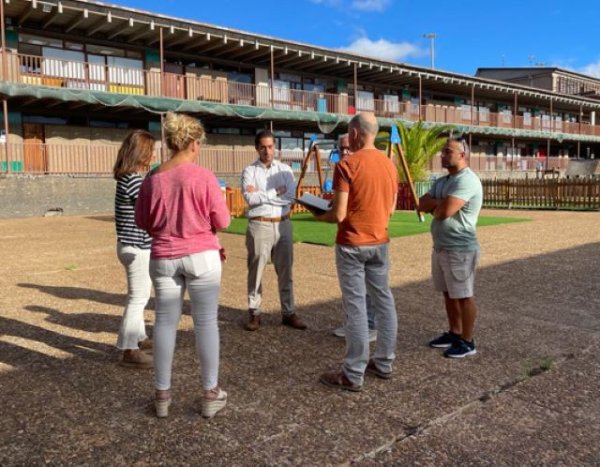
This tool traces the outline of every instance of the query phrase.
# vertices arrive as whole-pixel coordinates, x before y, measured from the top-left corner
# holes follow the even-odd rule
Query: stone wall
[[[16,176],[0,176],[0,218],[39,217],[46,215],[85,215],[114,214],[114,201],[115,181],[108,177],[37,176]],[[240,187],[240,176],[222,177],[228,187]],[[318,183],[315,174],[311,174],[303,181],[303,186],[309,186]]]
[[[110,214],[114,213],[114,201],[115,181],[111,178],[97,178],[54,176],[11,176],[0,178],[0,218],[33,217],[62,213],[64,215],[79,215]]]

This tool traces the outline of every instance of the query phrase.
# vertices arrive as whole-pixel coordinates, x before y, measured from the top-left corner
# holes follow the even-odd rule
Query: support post
[[[166,162],[167,158],[167,151],[165,138],[164,121],[164,113],[160,114],[161,136],[161,152],[160,157],[161,163],[162,163]]]
[[[1,47],[2,71],[2,80],[8,81],[9,76],[7,63],[6,46],[5,16],[4,11],[4,0],[0,0],[0,33],[1,37],[0,42]],[[8,111],[7,99],[5,97],[2,102],[3,108],[5,139],[5,149],[6,169],[6,173],[10,173],[9,134]]]
[[[419,112],[418,113],[418,118],[420,122],[422,119],[422,77],[423,76],[419,75],[419,104],[418,108]]]
[[[515,139],[513,136],[511,139],[511,173],[515,168],[516,156]]]
[[[550,97],[550,131],[553,132],[555,131],[554,119],[553,114],[553,104],[552,97]]]
[[[3,101],[4,131],[5,129],[5,149],[6,171],[7,174],[11,172],[10,163],[10,156],[9,133],[8,109],[7,101],[6,97]],[[0,0],[1,3],[5,0]]]
[[[475,125],[474,124],[475,108],[475,85],[473,84],[471,88],[471,126]]]
[[[356,61],[353,65],[353,76],[354,96],[354,104],[355,112],[358,113],[358,96],[357,69],[357,65]]]
[[[272,45],[271,44],[270,51],[270,70],[271,78],[270,83],[271,87],[270,91],[271,99],[271,108],[275,107],[274,106],[274,82],[275,78],[274,61],[274,49]]]
[[[4,11],[4,0],[0,0],[0,27],[2,55],[2,80],[8,81],[9,75],[7,67],[6,44],[5,18]]]
[[[165,89],[164,68],[164,46],[163,39],[164,41],[163,32],[163,28],[159,26],[159,46],[160,68],[160,83],[161,97],[165,97]],[[161,115],[161,127],[162,125],[162,113]]]
[[[514,100],[513,119],[513,128],[517,128],[517,113],[518,103],[518,99],[516,91],[515,90],[514,96]]]

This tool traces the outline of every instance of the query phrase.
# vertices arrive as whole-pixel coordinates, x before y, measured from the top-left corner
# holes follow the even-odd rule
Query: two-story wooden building
[[[484,176],[515,175],[540,168],[564,168],[571,158],[600,154],[600,128],[594,120],[600,104],[596,99],[553,89],[540,89],[533,83],[513,83],[481,76],[469,76],[366,57],[339,51],[93,1],[73,0],[1,0],[2,45],[0,95],[3,101],[3,118],[0,152],[0,170],[9,173],[56,174],[109,174],[121,139],[130,128],[145,128],[160,136],[161,115],[170,110],[185,112],[201,117],[209,133],[202,163],[219,174],[235,174],[254,157],[252,142],[257,128],[274,127],[282,157],[297,168],[312,134],[332,139],[346,130],[347,122],[357,111],[374,111],[384,129],[397,122],[452,123],[469,138],[472,148],[471,165]],[[437,160],[430,168],[440,170]]]

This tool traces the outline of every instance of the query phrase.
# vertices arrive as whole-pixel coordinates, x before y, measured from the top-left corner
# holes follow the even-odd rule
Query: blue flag
[[[399,134],[397,126],[393,126],[391,129],[391,143],[394,144],[399,144],[401,143],[401,139]]]

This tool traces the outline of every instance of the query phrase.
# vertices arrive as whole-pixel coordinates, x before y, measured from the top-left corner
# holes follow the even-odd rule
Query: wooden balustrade
[[[14,173],[43,174],[78,174],[111,175],[120,144],[74,144],[25,142],[19,143],[0,144],[0,174],[8,171]],[[470,161],[471,168],[478,173],[493,172],[522,172],[552,169],[564,172],[569,162],[569,157],[520,157],[471,154]],[[203,147],[197,162],[220,176],[240,174],[244,168],[256,159],[256,152],[252,147],[216,146],[207,145]],[[291,167],[296,172],[300,171],[304,155],[303,151],[291,150],[277,151],[276,157]],[[427,167],[430,172],[439,173],[443,171],[439,157],[434,157]],[[156,143],[154,164],[159,163],[160,143]],[[322,158],[322,167],[328,167],[326,153]],[[307,173],[316,173],[312,160]],[[7,161],[7,147],[9,156]]]
[[[37,143],[29,142],[18,143],[0,144],[0,173],[54,174],[91,175],[111,175],[120,144],[96,144],[92,142],[88,144]],[[256,153],[254,148],[228,146],[224,147],[207,145],[202,148],[197,163],[220,176],[240,175],[244,168],[256,160]],[[300,170],[304,154],[300,151],[284,151],[276,151],[276,157],[291,166],[296,172]],[[152,165],[160,163],[160,141],[156,145]],[[313,173],[315,168],[310,166],[308,172]]]
[[[468,106],[426,104],[420,107],[410,102],[400,100],[400,96],[389,96],[385,99],[362,97],[356,100],[354,96],[343,93],[337,94],[279,87],[271,87],[265,84],[254,84],[229,81],[224,73],[198,69],[188,69],[185,74],[166,72],[162,73],[155,69],[130,68],[21,54],[7,53],[6,70],[0,69],[1,76],[6,80],[28,84],[93,90],[127,94],[157,96],[231,104],[290,110],[333,113],[351,115],[359,111],[373,111],[377,116],[415,121],[421,116],[423,120],[434,123],[500,127],[504,128],[600,136],[600,126],[583,123],[562,120],[554,116],[513,115],[510,111],[493,112],[483,109],[472,109]]]

